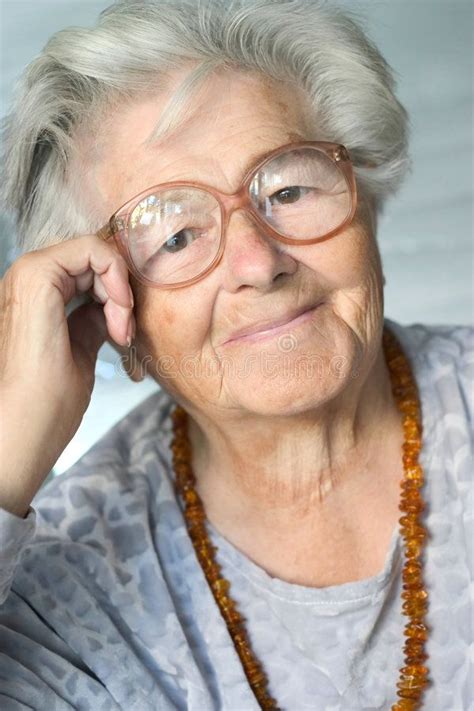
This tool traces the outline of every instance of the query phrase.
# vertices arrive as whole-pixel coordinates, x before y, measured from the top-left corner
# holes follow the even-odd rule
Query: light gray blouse
[[[22,709],[104,711],[115,708],[130,711],[206,710],[255,711],[259,708],[194,551],[173,486],[170,445],[172,398],[161,390],[140,404],[102,438],[70,469],[38,492],[25,520],[0,509],[0,710],[7,711]],[[373,578],[322,588],[304,587],[272,577],[208,525],[220,565],[246,623],[252,645],[269,678],[269,690],[281,709],[331,711],[388,710],[394,701],[399,668],[403,665],[403,625],[400,594],[403,551],[398,529],[394,531],[383,569]],[[412,362],[421,397],[424,433],[421,460],[425,472],[426,524],[430,535],[425,557],[425,577],[430,596],[428,653],[431,682],[423,707],[432,711],[468,711],[474,709],[472,681],[472,553],[473,403],[474,361],[473,330],[465,326],[404,326],[386,318]]]

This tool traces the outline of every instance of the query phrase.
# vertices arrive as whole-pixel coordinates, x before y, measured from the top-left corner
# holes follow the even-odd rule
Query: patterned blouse
[[[197,559],[185,525],[182,504],[174,492],[170,450],[172,397],[162,389],[144,400],[90,449],[72,468],[40,489],[24,519],[0,509],[0,710],[5,711],[24,709],[102,711],[121,709],[128,711],[258,711],[259,706],[250,687],[224,621]],[[406,620],[401,613],[401,573],[403,550],[398,528],[394,530],[383,568],[374,577],[327,587],[306,587],[272,577],[207,524],[223,574],[231,583],[231,593],[245,618],[251,644],[268,675],[270,693],[286,711],[387,711],[394,701],[399,668],[403,665],[403,628]],[[431,630],[427,646],[431,683],[425,694],[425,708],[434,711],[470,711],[474,710],[472,678],[472,553],[473,403],[474,361],[473,330],[466,326],[402,325],[386,318],[386,324],[396,333],[412,364],[422,401],[423,441],[421,460],[426,479],[424,495],[428,505],[424,514],[429,536],[425,557],[425,577],[430,599],[427,621]]]

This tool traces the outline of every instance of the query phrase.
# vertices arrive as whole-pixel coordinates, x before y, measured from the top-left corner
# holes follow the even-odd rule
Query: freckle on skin
[[[172,311],[165,308],[161,311],[161,318],[164,323],[168,326],[172,326],[175,322],[176,320],[175,316]]]

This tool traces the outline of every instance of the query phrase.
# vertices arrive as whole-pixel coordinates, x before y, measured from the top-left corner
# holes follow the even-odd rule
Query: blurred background
[[[469,0],[339,0],[339,4],[361,12],[365,19],[366,30],[394,70],[398,83],[398,95],[411,117],[413,170],[398,196],[392,200],[379,224],[378,236],[386,279],[386,316],[402,323],[472,323],[474,307],[473,282],[473,47],[473,3]],[[70,25],[93,25],[100,11],[111,4],[110,0],[0,0],[0,115],[7,113],[16,80],[24,68],[42,48],[51,34]],[[134,384],[125,376],[118,355],[106,344],[100,351],[92,402],[77,433],[56,464],[51,476],[64,472],[98,439],[131,409],[159,387],[149,376],[142,383]],[[14,228],[8,216],[0,214],[0,277],[16,256]]]

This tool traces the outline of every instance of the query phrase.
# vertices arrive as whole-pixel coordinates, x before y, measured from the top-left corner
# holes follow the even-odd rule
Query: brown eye
[[[275,193],[268,198],[273,205],[274,200],[278,201],[277,205],[278,204],[292,204],[300,200],[306,192],[310,192],[310,189],[299,186],[289,186]]]

